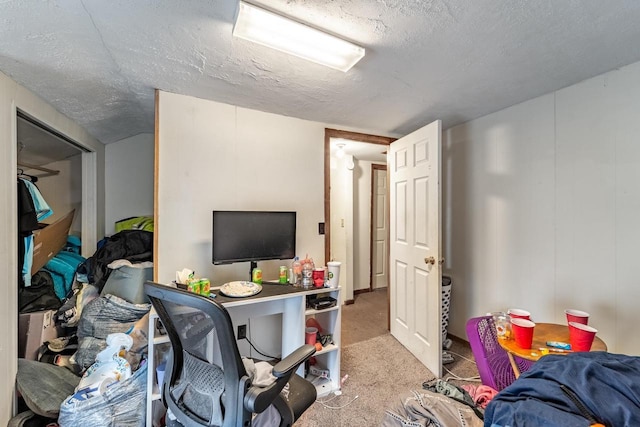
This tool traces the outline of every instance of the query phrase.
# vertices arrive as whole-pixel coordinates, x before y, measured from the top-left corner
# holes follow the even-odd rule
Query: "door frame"
[[[324,218],[325,230],[325,263],[331,259],[331,236],[330,217],[331,209],[330,202],[331,198],[330,187],[330,142],[331,138],[340,138],[360,142],[376,144],[388,146],[398,138],[385,137],[349,131],[340,130],[329,128],[325,128],[324,145]],[[345,304],[353,304],[354,300],[345,300]],[[388,312],[389,310],[389,298],[387,298]]]
[[[374,234],[374,216],[375,212],[373,199],[376,195],[375,178],[376,171],[381,170],[387,171],[387,164],[372,164],[371,173],[371,178],[370,195],[371,199],[370,222],[370,232],[369,236],[370,250],[370,261],[369,290],[374,291],[373,282],[373,277],[374,263],[373,256]],[[385,199],[385,215],[388,221],[389,206],[388,197],[387,197]],[[387,256],[387,281],[386,288],[389,289],[388,262],[389,257]],[[390,233],[387,226],[387,245],[389,239]],[[387,196],[389,192],[388,185],[387,187]],[[387,253],[388,255],[388,246],[387,248]],[[388,176],[387,178],[387,184],[388,182]]]

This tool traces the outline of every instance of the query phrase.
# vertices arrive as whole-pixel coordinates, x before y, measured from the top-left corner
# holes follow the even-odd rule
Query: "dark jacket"
[[[78,267],[77,273],[82,274],[86,274],[89,282],[97,287],[101,291],[111,271],[107,266],[112,262],[119,259],[125,259],[134,263],[136,262],[153,261],[153,233],[141,230],[123,230],[106,239],[106,241],[94,254]]]

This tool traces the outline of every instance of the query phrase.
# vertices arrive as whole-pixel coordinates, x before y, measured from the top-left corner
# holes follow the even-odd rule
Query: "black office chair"
[[[316,389],[311,383],[295,374],[296,369],[315,353],[315,347],[308,345],[302,346],[276,364],[272,369],[277,381],[266,387],[255,386],[247,374],[237,347],[230,316],[225,308],[212,299],[164,285],[146,282],[145,291],[164,326],[170,339],[172,349],[165,374],[162,395],[163,402],[182,425],[187,427],[196,426],[246,427],[251,426],[253,414],[262,413],[272,404],[281,417],[280,427],[290,426],[316,399]],[[281,393],[288,382],[288,392]],[[213,350],[219,346],[219,354]]]

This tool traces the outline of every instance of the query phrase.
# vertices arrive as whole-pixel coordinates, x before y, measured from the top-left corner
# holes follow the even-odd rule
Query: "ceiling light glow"
[[[344,40],[276,14],[240,0],[236,20],[233,31],[234,36],[260,44],[325,66],[345,72],[355,65],[365,54],[364,48]]]

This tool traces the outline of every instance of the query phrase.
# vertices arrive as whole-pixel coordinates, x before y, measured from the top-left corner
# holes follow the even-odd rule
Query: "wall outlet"
[[[246,337],[246,333],[247,325],[239,325],[238,327],[237,334],[237,338],[238,340],[247,338]]]

